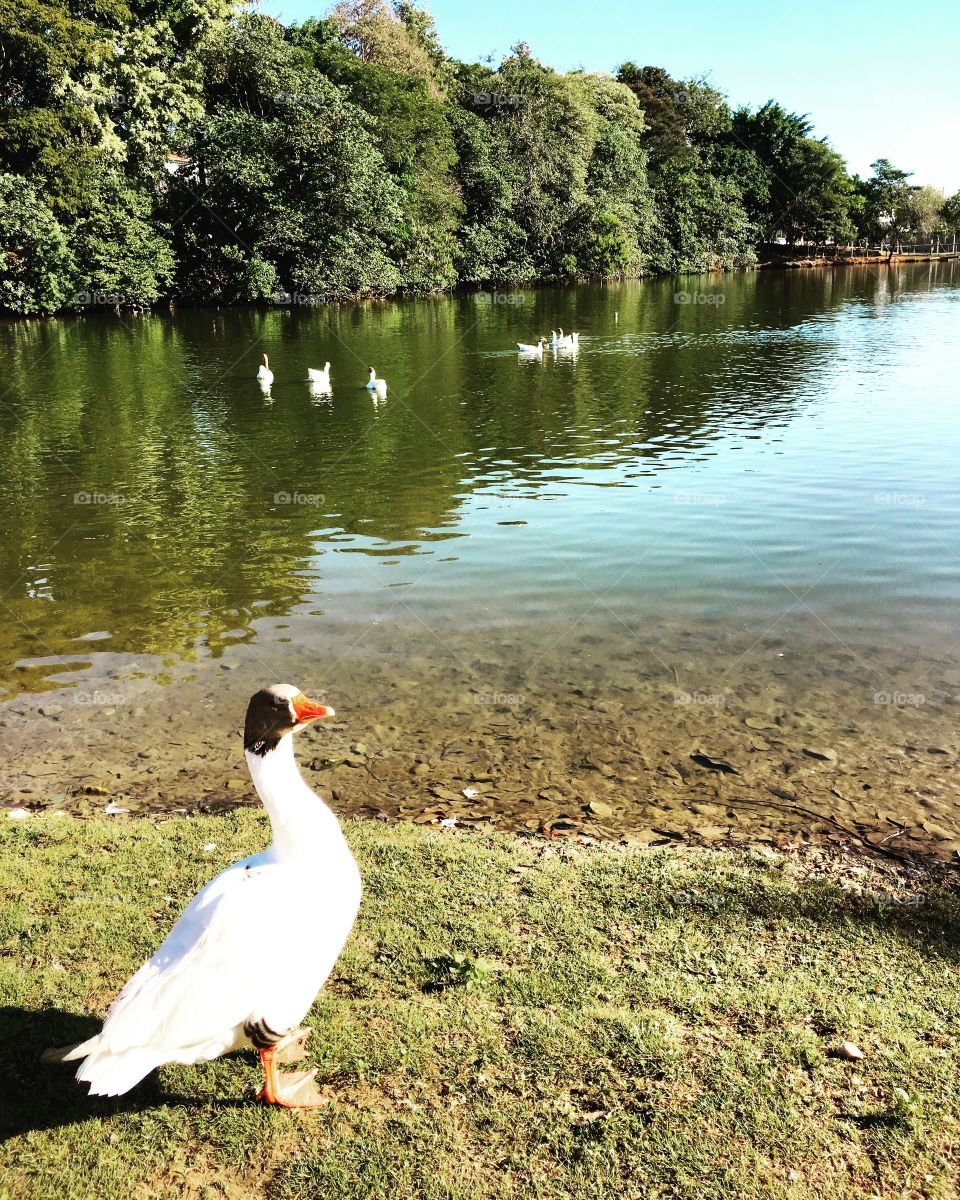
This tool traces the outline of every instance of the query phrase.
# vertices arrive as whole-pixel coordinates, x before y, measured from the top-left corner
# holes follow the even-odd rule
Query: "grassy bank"
[[[6,1141],[0,1155],[0,1197],[244,1196],[358,1198],[659,1197],[944,1197],[956,1195],[960,1173],[960,1053],[954,1036],[960,1011],[960,902],[943,892],[903,895],[865,873],[826,879],[778,858],[694,850],[579,849],[533,840],[356,822],[348,827],[367,885],[361,919],[332,981],[314,1008],[312,1058],[335,1102],[314,1115],[268,1110],[249,1099],[260,1083],[252,1054],[201,1066],[165,1068],[120,1101],[88,1101],[66,1067],[38,1067],[39,1050],[86,1036],[128,973],[154,948],[185,901],[214,870],[263,843],[263,816],[243,809],[223,817],[129,822],[44,816],[0,827],[0,874],[7,903],[0,928],[0,1043]],[[847,1061],[832,1052],[846,1038],[863,1048],[863,1061]]]

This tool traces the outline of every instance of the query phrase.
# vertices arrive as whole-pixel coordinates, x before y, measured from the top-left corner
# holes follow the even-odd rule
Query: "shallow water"
[[[1,785],[8,803],[61,803],[89,778],[134,809],[241,799],[234,731],[250,690],[286,678],[335,702],[345,725],[309,734],[319,771],[345,808],[527,825],[558,821],[604,831],[814,829],[817,817],[920,839],[929,823],[945,849],[960,839],[955,775],[960,615],[960,269],[951,263],[735,275],[378,304],[9,323],[0,327],[6,391],[0,399],[1,682],[9,758]],[[580,353],[522,361],[513,345],[559,325],[582,330]],[[311,395],[305,369],[332,361],[333,396]],[[267,397],[253,378],[264,351],[277,378]],[[384,401],[362,387],[370,364],[389,382]],[[728,763],[731,772],[690,758],[702,751]]]

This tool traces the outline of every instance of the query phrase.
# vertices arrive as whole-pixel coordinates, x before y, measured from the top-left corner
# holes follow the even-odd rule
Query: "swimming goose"
[[[256,378],[265,389],[269,388],[272,384],[274,380],[273,372],[269,369],[268,356],[264,353],[262,364],[258,369]]]
[[[542,357],[545,342],[545,338],[540,337],[536,345],[532,345],[521,343],[517,343],[518,353],[524,355]]]
[[[245,758],[256,789],[270,817],[273,841],[266,850],[237,862],[213,878],[188,905],[159,949],[131,978],[112,1005],[100,1033],[74,1048],[48,1052],[47,1061],[83,1060],[76,1075],[96,1095],[123,1095],[157,1066],[167,1063],[194,1064],[244,1047],[258,1050],[266,1079],[258,1098],[287,1108],[316,1107],[327,1102],[313,1084],[316,1071],[280,1072],[277,1065],[302,1060],[309,1030],[298,1027],[334,966],[354,922],[361,895],[360,874],[334,814],[304,782],[295,763],[292,734],[315,720],[334,715],[334,710],[308,699],[298,688],[280,683],[257,692],[248,704],[244,733]]]
[[[386,381],[376,377],[375,369],[372,366],[369,370],[369,378],[366,386],[369,390],[374,391],[380,396],[386,395],[387,386]]]
[[[323,389],[329,389],[330,385],[330,363],[328,360],[322,369],[308,368],[307,370],[308,380],[312,383]]]

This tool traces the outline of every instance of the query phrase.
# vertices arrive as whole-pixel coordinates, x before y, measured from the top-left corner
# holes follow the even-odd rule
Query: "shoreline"
[[[402,650],[384,681],[376,654],[343,662],[327,680],[303,678],[303,661],[324,661],[326,652],[274,646],[271,674],[303,682],[316,698],[337,708],[338,718],[300,736],[296,753],[305,779],[341,814],[393,824],[441,825],[636,845],[683,844],[784,849],[804,845],[842,853],[861,851],[894,862],[934,862],[944,871],[960,862],[960,795],[955,777],[958,668],[948,661],[928,677],[916,707],[891,702],[914,694],[919,664],[885,660],[882,700],[864,683],[856,657],[833,653],[833,676],[825,679],[817,656],[791,655],[760,675],[731,649],[689,659],[681,650],[639,654],[610,673],[613,652],[594,634],[584,635],[576,668],[562,653],[528,664],[535,651],[509,641],[492,655],[464,646],[452,662],[427,660],[413,646]],[[100,682],[78,678],[77,688],[22,694],[0,706],[0,727],[9,754],[0,782],[2,809],[98,816],[111,804],[122,810],[115,819],[218,813],[258,804],[242,758],[234,697],[252,694],[263,682],[262,651],[252,645],[203,664],[184,665],[161,686],[140,666],[140,677],[128,675],[118,657]]]
[[[11,323],[58,320],[89,315],[103,316],[124,314],[134,316],[175,314],[180,311],[191,312],[247,311],[260,312],[385,304],[480,295],[503,295],[579,287],[604,287],[624,284],[707,276],[716,277],[764,271],[853,266],[902,266],[915,263],[960,261],[958,251],[923,254],[808,256],[789,257],[785,255],[757,258],[753,263],[733,266],[709,266],[689,271],[505,283],[500,282],[462,283],[432,291],[399,291],[383,295],[323,297],[284,293],[285,300],[222,304],[198,304],[172,297],[147,305],[133,303],[93,305],[61,309],[51,313],[20,314],[0,308],[0,322]]]

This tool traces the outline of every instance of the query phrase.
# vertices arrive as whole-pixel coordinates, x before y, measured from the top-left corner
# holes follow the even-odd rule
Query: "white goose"
[[[275,379],[272,370],[269,369],[268,356],[264,353],[262,363],[258,369],[256,378],[264,390],[269,389]]]
[[[386,396],[387,386],[385,379],[377,378],[375,370],[372,366],[369,370],[369,377],[366,385],[367,389],[373,391],[379,396]]]
[[[517,343],[518,351],[519,355],[542,357],[545,342],[545,338],[540,337],[536,345],[532,345],[521,343]]]
[[[578,348],[579,340],[579,333],[573,332],[567,335],[564,335],[561,328],[559,337],[554,340],[554,349],[567,350]]]
[[[308,368],[307,370],[308,380],[318,388],[324,390],[330,390],[330,363],[328,360],[322,369]]]
[[[269,815],[274,839],[268,849],[231,865],[213,879],[194,897],[154,956],[137,971],[111,1006],[100,1033],[74,1048],[48,1052],[48,1060],[84,1059],[76,1075],[96,1095],[122,1095],[161,1063],[201,1063],[238,1048],[258,1049],[266,1078],[259,1099],[287,1107],[316,1107],[327,1102],[313,1084],[316,1071],[280,1072],[277,1065],[304,1059],[307,1030],[298,1027],[335,963],[354,922],[361,895],[361,877],[334,814],[303,781],[294,759],[292,733],[317,719],[333,715],[333,710],[308,699],[296,687],[280,684],[258,691],[248,703],[244,734],[246,760],[257,791]]]

